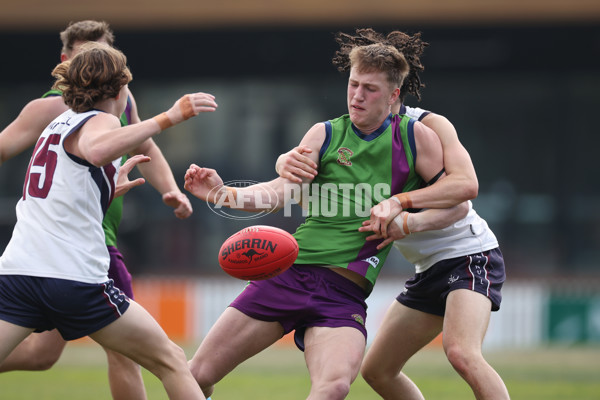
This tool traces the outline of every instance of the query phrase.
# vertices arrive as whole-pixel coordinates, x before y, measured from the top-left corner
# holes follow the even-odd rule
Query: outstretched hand
[[[138,178],[133,181],[130,181],[128,175],[131,171],[137,164],[142,163],[148,162],[151,160],[150,157],[143,155],[139,154],[130,158],[120,167],[119,172],[115,189],[115,198],[123,195],[129,191],[132,187],[139,186],[145,183],[145,178]]]
[[[177,124],[181,122],[197,115],[202,112],[214,112],[218,106],[213,95],[207,93],[199,92],[198,93],[188,94],[185,95],[175,102],[175,104],[165,113],[173,125]]]
[[[192,214],[193,210],[190,201],[187,196],[183,193],[179,191],[172,191],[163,194],[162,198],[164,203],[168,206],[174,208],[174,213],[177,218],[182,219],[188,218]]]
[[[220,191],[224,188],[223,181],[214,169],[202,168],[192,163],[186,172],[184,188],[192,194],[202,200],[206,201],[215,202],[215,199]]]
[[[276,170],[281,177],[288,179],[293,182],[302,183],[302,178],[314,179],[318,172],[316,163],[310,158],[304,154],[312,153],[312,149],[307,146],[301,145],[303,146],[298,146],[280,156],[277,161]]]

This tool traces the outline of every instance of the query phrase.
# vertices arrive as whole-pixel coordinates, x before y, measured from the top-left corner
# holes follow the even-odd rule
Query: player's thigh
[[[283,336],[283,327],[277,322],[270,322],[258,320],[250,317],[232,307],[228,307],[217,320],[201,343],[190,363],[192,371],[201,369],[203,365],[207,365],[211,371],[220,377],[225,375],[242,362],[258,353],[277,341]]]
[[[362,332],[355,328],[351,327],[311,327],[306,330],[304,339],[305,349],[305,358],[312,382],[325,381],[330,381],[341,378],[347,379],[351,382],[355,379],[358,374],[364,354],[366,344],[366,340]]]
[[[464,348],[472,347],[476,343],[480,347],[488,327],[491,313],[491,300],[479,293],[465,289],[459,289],[453,291],[448,295],[446,303],[446,309],[444,321],[444,348],[453,345],[459,345]]]
[[[396,374],[414,354],[430,342],[441,332],[443,324],[443,318],[439,316],[412,309],[394,300],[388,309],[373,341],[369,347],[362,368],[371,372],[378,370],[385,371]]]
[[[142,307],[133,300],[129,307],[122,316],[110,324],[89,336],[104,347],[125,355],[149,370],[158,362],[165,361],[171,356],[179,356],[174,353],[178,348],[169,338],[153,317]]]
[[[0,338],[3,338],[0,341],[0,362],[4,360],[12,351],[17,345],[33,332],[33,329],[19,326],[0,319]]]

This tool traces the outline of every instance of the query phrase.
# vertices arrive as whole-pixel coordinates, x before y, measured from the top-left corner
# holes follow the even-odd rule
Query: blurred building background
[[[85,2],[26,0],[0,0],[0,43],[6,58],[0,66],[0,127],[5,127],[28,101],[43,94],[52,83],[50,72],[59,60],[61,46],[58,34],[71,20],[102,19],[110,23],[116,33],[116,46],[126,53],[135,80],[130,84],[143,120],[165,110],[185,92],[204,91],[216,95],[219,111],[193,119],[156,137],[180,184],[190,162],[217,169],[224,180],[268,180],[275,177],[274,166],[277,156],[295,146],[312,124],[346,113],[346,75],[338,73],[330,61],[336,48],[333,38],[337,31],[352,32],[359,27],[372,27],[384,33],[397,29],[412,33],[420,32],[430,46],[425,52],[422,101],[409,97],[406,104],[432,110],[452,120],[476,167],[481,189],[474,205],[500,239],[510,284],[545,284],[540,298],[565,291],[581,294],[580,284],[588,283],[583,307],[568,294],[565,305],[559,301],[552,312],[572,316],[571,310],[591,309],[576,323],[597,326],[591,336],[600,342],[600,296],[595,288],[600,280],[600,188],[596,158],[600,144],[595,118],[600,106],[600,3],[596,1],[472,0],[368,1],[209,1],[171,0]],[[224,277],[217,264],[217,252],[223,240],[238,229],[253,224],[275,225],[292,232],[302,219],[300,212],[289,218],[277,213],[249,221],[219,218],[203,203],[192,197],[195,213],[186,221],[177,220],[148,183],[126,195],[124,218],[118,241],[134,277]],[[15,209],[30,153],[11,160],[0,167],[0,250],[8,243],[15,220]],[[381,279],[403,278],[414,273],[394,249]]]

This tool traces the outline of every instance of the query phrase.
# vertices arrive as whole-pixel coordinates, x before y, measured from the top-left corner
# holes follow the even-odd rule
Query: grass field
[[[504,351],[485,354],[487,358],[505,380],[513,400],[600,400],[600,348],[547,348],[534,351]],[[94,344],[75,344],[68,345],[61,359],[53,369],[43,372],[13,372],[0,375],[0,400],[63,400],[82,399],[87,400],[110,399],[103,351]],[[309,382],[302,355],[298,350],[276,346],[243,364],[218,384],[212,400],[254,399],[269,400],[305,399],[308,392]],[[427,399],[454,400],[472,399],[473,395],[467,386],[452,369],[440,349],[429,349],[419,354],[406,366],[406,371],[420,387]],[[348,399],[357,400],[379,399],[360,377],[353,385]],[[167,399],[161,384],[155,377],[144,371],[149,400]],[[185,347],[189,357],[193,353],[194,347]]]

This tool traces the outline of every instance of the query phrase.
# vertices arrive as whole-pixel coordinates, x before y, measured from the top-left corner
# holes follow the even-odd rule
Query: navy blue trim
[[[325,152],[328,148],[330,144],[332,135],[332,128],[331,123],[330,121],[326,121],[324,122],[326,135],[323,143],[320,150],[319,155],[319,160],[321,160],[322,159]]]
[[[406,106],[403,104],[402,103],[398,114],[401,115],[407,114],[406,113]]]
[[[421,121],[428,115],[432,113],[430,111],[426,111],[422,113],[418,120],[419,121]]]
[[[417,153],[415,140],[414,135],[414,124],[417,120],[410,118],[407,125],[407,137],[412,155],[413,155],[413,160],[415,167],[416,165],[417,157]]]
[[[100,202],[104,215],[108,207],[109,200],[108,195],[109,190],[102,190],[108,186],[105,180],[102,168],[96,167],[90,164],[88,170],[92,179],[95,183],[99,189],[101,198],[100,197]]]
[[[369,142],[375,139],[381,135],[389,126],[391,123],[392,118],[392,114],[390,113],[386,119],[380,127],[375,131],[370,134],[366,135],[361,132],[356,127],[353,123],[352,128],[355,134],[361,139],[365,141]]]
[[[70,159],[79,164],[89,167],[94,167],[93,165],[86,160],[72,154],[67,151],[64,146],[64,142],[70,135],[76,131],[86,122],[92,117],[98,114],[91,114],[76,125],[70,129],[70,130],[66,135],[62,145],[65,152]]]

